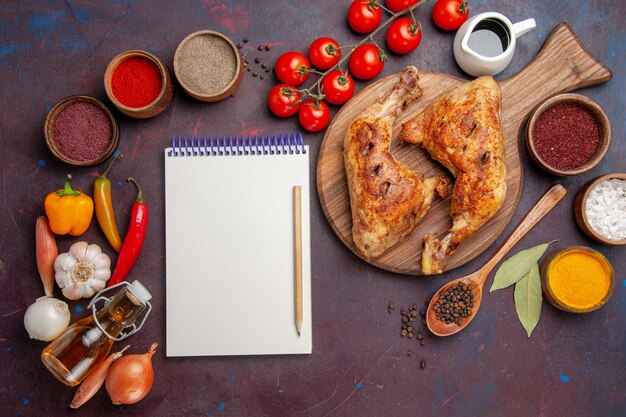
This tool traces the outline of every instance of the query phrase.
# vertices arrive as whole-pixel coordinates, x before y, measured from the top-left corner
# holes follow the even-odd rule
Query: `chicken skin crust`
[[[378,257],[412,232],[429,209],[436,195],[444,196],[449,182],[445,175],[424,179],[422,174],[413,170],[393,157],[390,152],[393,125],[399,112],[409,103],[421,96],[422,92],[418,84],[419,77],[416,67],[407,67],[391,90],[361,113],[353,122],[347,132],[344,143],[344,160],[347,177],[353,225],[352,229],[353,239],[358,252],[367,260]]]
[[[499,86],[492,77],[484,76],[462,85],[440,96],[424,111],[403,125],[399,138],[402,142],[420,144],[436,160],[447,168],[455,176],[450,212],[454,224],[442,240],[429,233],[424,239],[424,250],[422,254],[422,273],[427,274],[436,274],[444,271],[447,258],[452,255],[460,244],[477,231],[502,207],[506,194],[506,176],[504,142],[501,127],[501,94]]]

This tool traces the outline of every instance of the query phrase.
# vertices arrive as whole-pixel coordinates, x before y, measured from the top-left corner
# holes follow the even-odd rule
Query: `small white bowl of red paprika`
[[[532,158],[538,166],[550,173],[561,176],[569,176],[581,174],[594,168],[604,157],[609,149],[611,138],[611,129],[609,120],[605,112],[596,102],[582,95],[569,93],[555,96],[547,100],[531,113],[528,124],[526,138],[527,147]]]
[[[104,83],[106,93],[111,101],[120,111],[128,116],[136,118],[149,118],[157,115],[164,111],[170,103],[173,93],[173,87],[170,73],[168,68],[164,62],[149,52],[138,50],[130,50],[121,53],[111,60],[105,72]]]

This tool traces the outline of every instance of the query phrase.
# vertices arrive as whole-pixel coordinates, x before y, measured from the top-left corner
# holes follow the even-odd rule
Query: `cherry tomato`
[[[300,92],[297,91],[296,88],[287,84],[280,84],[273,87],[268,96],[268,105],[272,113],[280,117],[288,117],[294,115],[298,110],[300,106],[299,100],[301,96]]]
[[[419,0],[386,0],[385,5],[386,3],[386,7],[394,13],[397,13],[410,7],[411,6],[415,5]]]
[[[347,73],[345,73],[340,70],[334,70],[325,76],[322,81],[322,91],[325,96],[325,100],[334,105],[341,105],[347,102],[354,95],[355,87],[353,78]]]
[[[388,29],[386,35],[386,42],[389,49],[398,54],[408,54],[417,48],[420,43],[422,36],[422,32],[419,25],[411,18],[406,17],[395,20]]]
[[[283,83],[294,86],[298,86],[308,79],[309,75],[310,64],[306,56],[299,52],[290,51],[283,54],[276,61],[274,68],[275,73],[278,79]]]
[[[339,48],[339,44],[333,39],[329,37],[320,37],[312,42],[308,52],[308,56],[312,65],[321,70],[327,70],[337,64],[341,57],[341,51]]]
[[[380,74],[384,66],[384,63],[387,59],[383,51],[373,44],[365,44],[356,48],[350,57],[349,62],[349,68],[351,73],[356,77],[363,80],[367,80],[375,77]]]
[[[458,29],[468,18],[469,14],[469,6],[467,0],[438,0],[435,4],[432,11],[432,17],[435,24],[441,29],[450,31]]]
[[[355,31],[362,34],[370,33],[378,26],[382,19],[382,8],[377,4],[367,0],[355,0],[350,6],[348,12],[348,22],[351,28]]]
[[[310,132],[317,132],[325,128],[328,124],[330,120],[330,110],[324,101],[317,101],[313,99],[307,99],[301,104],[298,114],[299,122],[304,129]]]

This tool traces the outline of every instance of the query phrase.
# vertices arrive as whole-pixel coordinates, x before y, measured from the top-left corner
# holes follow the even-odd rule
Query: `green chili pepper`
[[[97,177],[94,182],[94,197],[96,217],[101,228],[109,242],[116,252],[120,251],[122,245],[122,241],[116,224],[111,195],[111,185],[110,181],[106,176],[113,164],[122,154],[118,153],[111,162],[105,172]]]

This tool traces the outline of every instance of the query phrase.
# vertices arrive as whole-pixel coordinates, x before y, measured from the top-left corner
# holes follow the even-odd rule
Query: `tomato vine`
[[[311,97],[316,102],[323,100],[324,95],[321,89],[322,81],[328,74],[337,69],[341,70],[341,66],[352,54],[358,47],[369,42],[373,43],[378,49],[380,58],[382,62],[386,61],[387,57],[384,51],[376,42],[374,38],[381,30],[403,15],[410,13],[414,21],[413,11],[428,0],[421,0],[406,9],[394,12],[384,6],[377,0],[364,0],[363,3],[372,6],[377,6],[389,13],[391,15],[385,20],[374,30],[357,43],[350,46],[351,48],[348,53],[342,54],[341,58],[338,62],[323,73],[316,72],[321,76],[309,87],[298,90],[302,95],[299,101],[301,102]],[[317,94],[312,91],[317,89]],[[309,71],[314,73],[314,70]]]

